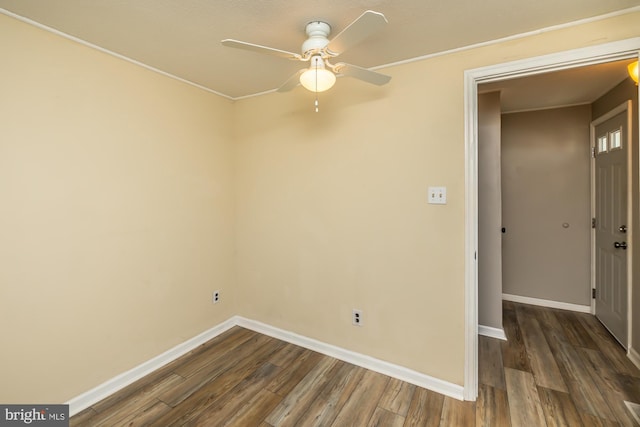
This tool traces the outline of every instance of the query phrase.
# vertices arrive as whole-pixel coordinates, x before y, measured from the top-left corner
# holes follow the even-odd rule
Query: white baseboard
[[[256,321],[237,316],[236,325],[255,331],[329,356],[421,387],[460,400],[464,400],[463,387],[398,365],[348,350],[310,338]]]
[[[635,402],[624,401],[624,403],[628,409],[630,413],[637,423],[640,424],[640,404],[634,403]]]
[[[639,353],[633,348],[629,348],[628,353],[628,357],[637,368],[640,369],[640,353]]]
[[[463,401],[463,387],[458,385],[429,376],[410,369],[322,342],[252,320],[238,316],[234,316],[222,323],[125,372],[66,402],[69,406],[69,417],[76,414],[169,363],[191,350],[237,325],[332,357],[442,394]]]
[[[507,294],[502,293],[502,299],[508,301],[527,304],[572,311],[586,313],[591,313],[591,305],[582,305],[570,303],[549,300],[529,297]]]
[[[66,402],[69,406],[69,415],[70,417],[76,414],[140,379],[185,354],[193,349],[217,336],[235,326],[234,319],[232,318],[192,338],[141,364],[125,372]]]
[[[502,340],[507,341],[507,338],[503,328],[498,328],[481,325],[478,325],[478,334],[485,336]]]

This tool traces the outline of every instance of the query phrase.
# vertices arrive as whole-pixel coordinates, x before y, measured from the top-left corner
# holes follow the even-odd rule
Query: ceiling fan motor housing
[[[331,31],[330,25],[324,22],[318,21],[312,21],[306,25],[305,31],[309,38],[302,43],[302,52],[303,54],[320,52],[322,50],[328,45],[329,41],[327,38]]]

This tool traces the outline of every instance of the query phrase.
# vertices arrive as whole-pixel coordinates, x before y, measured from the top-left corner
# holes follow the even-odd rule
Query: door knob
[[[617,249],[621,249],[626,250],[627,248],[627,243],[623,241],[624,242],[614,242],[614,247]]]
[[[627,229],[626,225],[622,225],[619,227],[619,231],[622,233],[626,233]]]

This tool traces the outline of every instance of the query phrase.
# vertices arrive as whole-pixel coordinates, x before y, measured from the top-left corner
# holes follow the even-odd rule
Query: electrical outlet
[[[213,296],[213,301],[211,301],[215,304],[219,302],[220,302],[220,291],[214,291]]]
[[[352,324],[355,326],[362,326],[363,321],[362,312],[362,311],[357,309],[353,309],[352,314]]]

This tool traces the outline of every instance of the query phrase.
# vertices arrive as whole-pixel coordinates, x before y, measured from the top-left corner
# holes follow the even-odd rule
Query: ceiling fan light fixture
[[[303,87],[312,92],[323,92],[331,88],[335,84],[336,78],[335,74],[329,70],[326,69],[321,57],[317,56],[313,56],[310,67],[301,74],[299,80]]]
[[[630,76],[638,86],[638,80],[639,82],[638,71],[638,61],[635,61],[628,65],[628,72]]]

